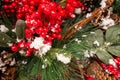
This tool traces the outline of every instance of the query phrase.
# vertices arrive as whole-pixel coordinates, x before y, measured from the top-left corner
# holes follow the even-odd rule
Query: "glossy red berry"
[[[94,78],[92,77],[87,77],[87,79],[85,80],[94,80]]]
[[[17,52],[19,49],[19,47],[15,44],[14,43],[11,47],[11,49],[13,52]]]

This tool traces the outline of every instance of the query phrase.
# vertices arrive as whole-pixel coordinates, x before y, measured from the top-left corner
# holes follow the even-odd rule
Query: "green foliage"
[[[108,51],[113,54],[117,56],[120,56],[120,45],[116,45],[108,47]]]
[[[106,42],[111,42],[112,44],[119,43],[120,43],[119,40],[120,42],[120,26],[118,25],[108,28],[107,32],[106,30],[106,34],[105,39],[106,37]]]
[[[44,69],[42,71],[42,80],[67,80],[65,76],[65,72],[67,68],[67,66],[63,64],[60,63],[62,62],[57,62],[57,60],[53,61],[53,63],[49,66],[48,66]]]
[[[10,43],[15,41],[15,40],[11,38],[11,37],[4,33],[0,32],[0,40],[1,38],[0,43],[0,47],[8,47],[8,44],[6,43]]]
[[[68,56],[70,56],[70,53],[69,53],[68,52],[63,49],[60,49],[54,48],[50,50],[46,55],[42,57],[38,57],[34,56],[31,58],[30,57],[27,61],[29,62],[27,64],[20,66],[19,67],[18,72],[19,74],[17,80],[33,80],[38,76],[36,75],[41,74],[42,76],[42,80],[66,80],[65,73],[65,72],[68,67],[68,65],[63,64],[63,63],[56,60],[56,53],[61,54],[66,53],[66,56]],[[23,79],[21,78],[22,76],[23,78]],[[67,55],[67,54],[67,53],[69,54]]]
[[[16,34],[19,39],[23,39],[24,37],[25,24],[26,23],[22,20],[17,20],[15,27],[16,29]]]
[[[112,58],[111,54],[118,55],[116,56],[120,56],[120,49],[119,51],[120,47],[120,26],[116,25],[118,26],[111,26],[106,32],[106,34],[103,34],[103,31],[99,29],[98,29],[91,31],[87,32],[87,33],[85,32],[84,34],[77,36],[78,40],[77,41],[73,40],[67,44],[67,46],[66,50],[71,51],[72,55],[76,57],[79,57],[81,60],[81,57],[84,57],[85,53],[86,55],[85,51],[88,51],[88,54],[92,54],[90,53],[91,51],[93,55],[94,54],[96,54],[103,62],[108,63],[109,59],[113,59]],[[87,36],[81,37],[81,36],[85,34]],[[108,53],[112,53],[110,54]]]
[[[119,15],[120,15],[120,0],[114,0],[114,2],[112,6],[113,7],[113,11]]]
[[[65,50],[66,48],[66,50],[71,52],[73,57],[82,58],[84,57],[84,53],[85,51],[90,49],[89,46],[87,46],[85,42],[79,42],[79,43],[74,40],[74,41],[71,42],[67,44]]]
[[[99,46],[103,45],[104,41],[103,32],[102,31],[98,29],[99,30],[95,30],[92,34],[91,31],[85,38],[85,39],[88,44],[88,45],[97,47],[98,46],[93,43],[96,41],[99,43]]]
[[[23,64],[19,65],[18,71],[18,75],[17,80],[25,80],[23,79],[28,80],[34,80],[40,72],[41,71],[41,67],[42,63],[40,59],[39,58],[34,56],[35,57],[29,58],[27,60],[27,64]],[[21,78],[22,77],[24,78]]]

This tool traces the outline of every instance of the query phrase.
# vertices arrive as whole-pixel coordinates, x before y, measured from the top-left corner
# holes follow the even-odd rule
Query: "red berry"
[[[11,46],[11,50],[15,52],[17,52],[19,48],[16,44],[14,44]]]
[[[32,53],[30,49],[28,49],[28,51],[27,49],[25,53],[26,55],[27,56],[31,56],[31,52]]]
[[[87,77],[87,80],[94,80],[94,78],[92,77]]]
[[[62,35],[60,34],[58,34],[57,39],[62,39]]]

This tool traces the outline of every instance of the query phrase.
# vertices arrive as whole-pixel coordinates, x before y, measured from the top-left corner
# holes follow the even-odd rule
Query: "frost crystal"
[[[95,46],[100,46],[99,42],[96,40],[96,42],[95,40],[93,44],[97,45]]]
[[[71,57],[68,57],[62,54],[56,54],[57,58],[57,60],[63,62],[65,64],[69,63],[71,61]]]

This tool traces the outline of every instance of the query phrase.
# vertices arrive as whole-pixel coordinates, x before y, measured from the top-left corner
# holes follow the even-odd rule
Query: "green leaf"
[[[104,40],[103,36],[104,38],[103,33],[101,30],[97,30],[93,33],[88,34],[85,38],[85,40],[88,44],[88,45],[92,47],[93,46],[99,46],[103,45],[104,41]],[[96,42],[94,41],[98,42],[98,45],[93,43]]]
[[[110,58],[111,60],[112,58],[112,56],[105,50],[101,48],[102,49],[98,49],[96,52],[96,54],[99,58],[101,60],[105,63],[108,63]]]
[[[112,46],[108,47],[108,51],[112,54],[118,56],[120,56],[120,45],[115,45],[117,46]]]
[[[106,32],[106,36],[105,37],[107,42],[110,42],[115,43],[120,42],[120,26],[118,25],[114,26],[113,26],[109,28],[108,29]]]
[[[11,38],[11,37],[4,33],[0,32],[0,40],[1,38],[0,42],[0,46],[3,47],[7,47],[8,46],[7,43],[10,43],[16,41]]]
[[[15,27],[16,27],[16,34],[19,39],[23,39],[24,37],[25,24],[26,23],[22,20],[17,20]]]

